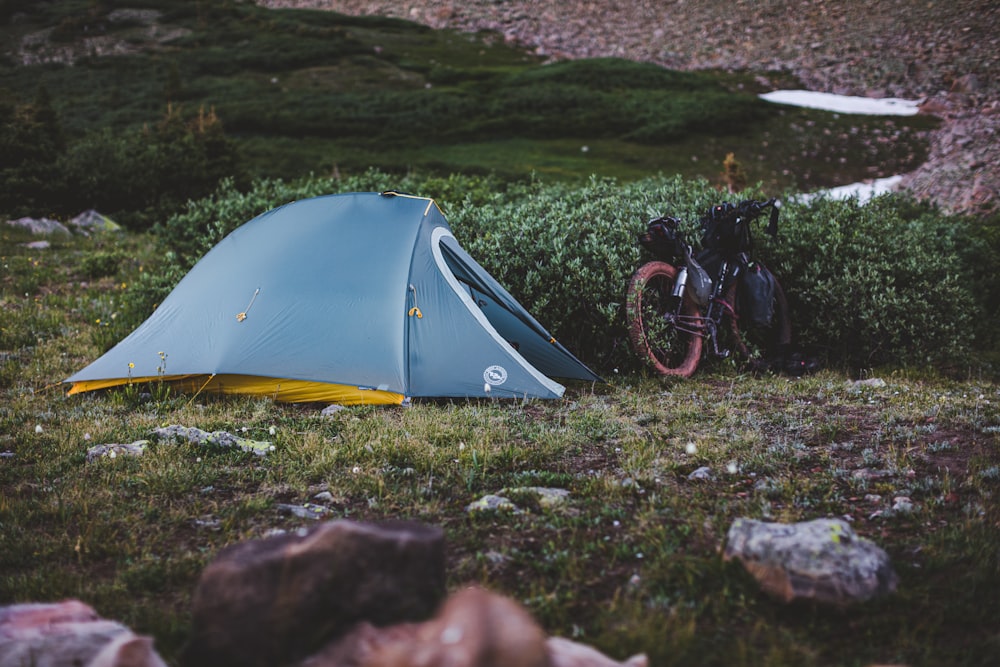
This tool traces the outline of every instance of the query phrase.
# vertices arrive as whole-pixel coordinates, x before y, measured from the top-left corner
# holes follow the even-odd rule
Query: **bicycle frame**
[[[730,271],[730,263],[723,259],[719,273],[715,278],[707,307],[699,309],[699,315],[695,316],[683,314],[683,301],[686,289],[687,266],[678,266],[678,277],[672,294],[676,299],[676,305],[673,311],[663,314],[678,330],[688,334],[701,336],[711,342],[713,354],[724,359],[729,355],[729,350],[720,350],[718,339],[718,328],[726,314],[733,316],[732,306],[721,297],[732,284],[740,272],[740,266],[736,263]]]

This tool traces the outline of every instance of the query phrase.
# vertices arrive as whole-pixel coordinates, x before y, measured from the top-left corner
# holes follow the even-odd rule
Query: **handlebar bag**
[[[749,221],[742,216],[739,209],[730,203],[726,203],[712,207],[701,219],[702,237],[701,242],[703,248],[719,250],[728,257],[732,257],[741,252],[749,252],[751,247]]]

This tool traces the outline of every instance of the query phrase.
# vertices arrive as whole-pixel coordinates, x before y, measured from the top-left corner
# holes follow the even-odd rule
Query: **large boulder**
[[[93,233],[108,232],[117,232],[122,231],[122,227],[108,217],[92,209],[83,212],[70,220],[69,225],[79,233],[85,236],[89,236]]]
[[[754,577],[768,594],[786,602],[803,599],[842,605],[863,601],[895,591],[897,578],[886,552],[869,540],[857,536],[849,524],[839,519],[822,519],[794,524],[771,523],[742,518],[736,520],[729,529],[724,556],[726,560],[738,560]]]
[[[101,618],[91,607],[77,600],[68,600],[54,603],[31,603],[0,607],[0,667],[130,667],[167,667],[155,651],[150,638],[136,635],[122,624]]]
[[[348,637],[348,643],[337,642],[306,662],[302,667],[341,667],[352,664],[393,667],[503,667],[514,665],[521,667],[549,667],[545,635],[525,610],[510,600],[478,588],[469,588],[452,595],[436,617],[424,623],[403,625],[379,630],[367,624],[360,627],[360,637]]]
[[[452,595],[434,618],[424,623],[409,623],[380,628],[364,622],[303,662],[301,667],[648,667],[646,655],[637,655],[621,663],[588,646],[558,637],[546,637],[544,632],[525,609],[511,600],[477,587],[471,587],[459,591]]]
[[[193,635],[186,652],[185,665],[212,667],[272,667],[303,658],[363,620],[375,626],[426,619],[434,612],[445,595],[444,535],[440,528],[404,522],[376,525],[337,520],[295,532],[233,546],[223,551],[203,572],[194,595],[192,613]]]

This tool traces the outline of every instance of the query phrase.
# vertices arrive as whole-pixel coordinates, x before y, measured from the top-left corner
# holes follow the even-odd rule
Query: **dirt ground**
[[[353,15],[381,15],[405,18],[435,27],[467,31],[490,30],[503,34],[506,39],[557,59],[612,56],[653,62],[679,70],[717,69],[791,73],[809,90],[875,97],[899,97],[924,100],[924,109],[945,121],[932,135],[929,162],[904,177],[902,186],[952,212],[982,212],[1000,209],[1000,39],[1000,5],[991,0],[881,0],[877,2],[806,0],[623,0],[612,2],[549,0],[407,0],[260,0],[260,4],[275,7],[321,8]]]

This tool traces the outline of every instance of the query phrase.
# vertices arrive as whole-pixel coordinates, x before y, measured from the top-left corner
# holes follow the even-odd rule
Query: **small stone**
[[[902,496],[894,497],[892,509],[893,513],[907,514],[913,512],[915,508],[915,505],[909,497]]]
[[[276,506],[279,511],[301,518],[315,520],[321,519],[330,512],[327,508],[310,503],[306,503],[301,505],[280,503]]]
[[[121,455],[127,457],[142,456],[150,443],[146,440],[140,440],[132,443],[122,444],[107,444],[97,445],[89,448],[86,455],[86,460],[89,462],[105,457],[114,459]]]
[[[707,480],[713,479],[711,468],[707,466],[702,466],[690,473],[687,478],[692,481]]]
[[[507,512],[515,514],[519,514],[523,512],[509,499],[502,496],[489,494],[471,503],[464,508],[467,513],[493,512]]]
[[[868,379],[855,381],[851,384],[855,387],[884,388],[888,385],[882,378],[870,378]]]

